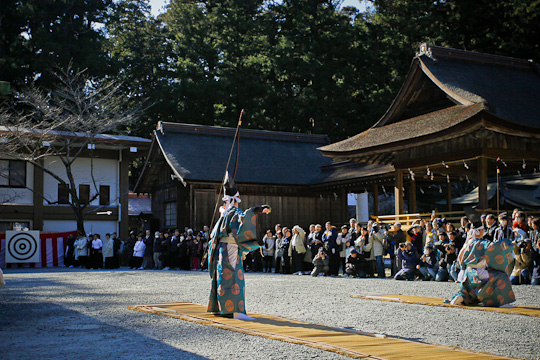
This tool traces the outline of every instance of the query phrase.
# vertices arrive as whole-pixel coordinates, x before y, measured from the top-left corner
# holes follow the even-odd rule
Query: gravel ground
[[[0,347],[6,359],[160,359],[164,358],[199,359],[226,359],[237,358],[260,359],[350,359],[334,353],[303,346],[218,329],[176,319],[127,310],[127,306],[135,304],[189,301],[206,305],[209,288],[209,273],[173,271],[85,270],[56,268],[52,269],[8,269],[4,271],[6,286],[0,288]],[[398,293],[427,296],[450,297],[458,287],[452,283],[401,282],[392,280],[335,278],[247,273],[246,278],[246,302],[248,310],[287,317],[304,321],[421,341],[429,343],[458,346],[462,348],[521,358],[536,359],[540,358],[540,319],[532,317],[349,298],[355,294],[391,294]],[[540,306],[540,286],[515,286],[518,305]]]

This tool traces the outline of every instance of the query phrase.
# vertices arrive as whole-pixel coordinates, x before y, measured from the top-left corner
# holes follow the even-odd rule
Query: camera
[[[527,247],[527,242],[523,240],[519,240],[516,244],[519,249],[523,249]]]
[[[400,243],[399,246],[399,248],[403,250],[404,249],[406,249],[406,244],[404,243]]]

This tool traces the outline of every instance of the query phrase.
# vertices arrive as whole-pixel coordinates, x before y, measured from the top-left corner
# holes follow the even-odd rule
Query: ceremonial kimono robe
[[[475,239],[463,248],[458,257],[458,261],[462,270],[458,276],[458,280],[461,284],[459,293],[454,296],[463,296],[463,305],[499,306],[514,302],[515,298],[509,278],[506,271],[508,266],[509,261],[512,257],[513,244],[508,238],[497,242],[481,239]],[[475,268],[473,267],[485,259],[488,268]]]
[[[245,212],[234,206],[221,216],[212,232],[208,252],[208,262],[209,274],[212,280],[210,296],[207,311],[221,314],[246,313],[244,293],[245,289],[242,255],[258,249],[260,246],[255,238],[257,231],[257,218],[264,208],[263,206],[253,207]],[[228,243],[219,240],[227,237]],[[232,237],[236,243],[230,243]]]

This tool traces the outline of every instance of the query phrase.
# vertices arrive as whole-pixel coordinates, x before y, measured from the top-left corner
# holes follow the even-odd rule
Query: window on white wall
[[[99,192],[100,201],[100,205],[109,205],[110,201],[110,186],[106,185],[100,185],[99,189],[100,193]]]
[[[165,203],[165,217],[164,215],[165,224],[163,224],[167,227],[171,226],[172,227],[176,226],[176,220],[177,216],[176,209],[176,202],[169,202]]]
[[[90,185],[81,184],[80,186],[79,184],[79,199],[81,204],[88,204],[90,199]]]
[[[0,186],[11,187],[26,187],[26,164],[24,161],[12,160],[0,160]]]
[[[59,183],[58,186],[58,204],[69,204],[69,187],[67,184],[63,184]]]

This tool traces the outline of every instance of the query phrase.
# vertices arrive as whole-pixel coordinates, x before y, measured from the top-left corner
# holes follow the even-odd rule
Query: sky
[[[157,15],[163,12],[163,8],[165,4],[169,2],[169,0],[150,0],[150,3],[153,15]],[[360,10],[364,10],[365,8],[365,1],[361,0],[344,0],[342,6],[353,6],[360,9]]]

